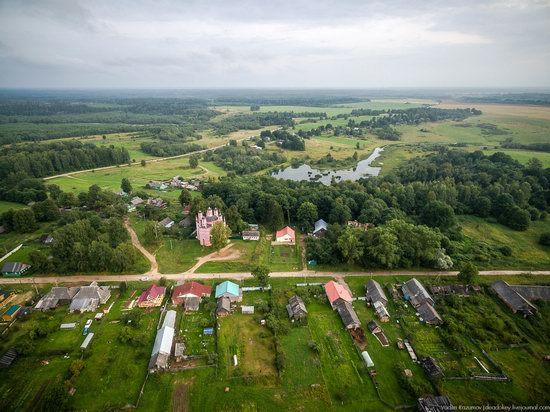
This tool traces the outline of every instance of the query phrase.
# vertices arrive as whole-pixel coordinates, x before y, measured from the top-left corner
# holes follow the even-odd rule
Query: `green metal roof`
[[[240,295],[239,291],[239,287],[238,285],[234,283],[229,281],[226,281],[222,283],[217,285],[216,288],[215,297],[217,298],[221,296],[226,293],[228,293],[235,296],[239,296]]]

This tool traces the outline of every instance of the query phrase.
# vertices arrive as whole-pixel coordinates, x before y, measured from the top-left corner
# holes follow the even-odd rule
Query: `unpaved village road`
[[[241,273],[219,273],[199,274],[188,272],[173,274],[154,274],[132,275],[87,275],[65,276],[48,276],[13,278],[0,278],[0,284],[27,284],[31,283],[44,284],[67,283],[79,283],[95,281],[104,282],[139,281],[146,275],[148,281],[158,280],[163,277],[169,280],[176,280],[180,281],[189,280],[214,279],[225,279],[240,280],[252,278],[251,274],[247,272]],[[293,278],[307,282],[308,278],[322,277],[341,278],[339,277],[358,276],[368,277],[371,276],[394,276],[398,275],[422,277],[423,276],[456,276],[458,272],[454,271],[446,272],[393,271],[351,272],[318,272],[308,270],[304,271],[284,272],[273,272],[269,275],[274,278]],[[485,276],[526,275],[533,275],[537,276],[550,275],[550,271],[494,270],[492,271],[480,271],[480,275]]]

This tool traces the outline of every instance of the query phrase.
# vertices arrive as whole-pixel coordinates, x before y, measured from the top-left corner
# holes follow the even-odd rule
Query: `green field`
[[[459,216],[459,223],[467,238],[475,239],[475,243],[467,240],[465,247],[472,250],[479,266],[486,269],[501,268],[534,269],[544,269],[550,266],[550,247],[538,244],[541,233],[550,232],[550,220],[531,222],[529,229],[523,232],[516,231],[497,223],[491,223],[481,218],[473,216]],[[479,244],[486,245],[493,248],[508,246],[513,250],[512,256],[508,257],[504,256],[500,253],[495,253],[491,255],[480,253]]]
[[[130,289],[122,296],[118,297],[118,292],[114,290],[108,304],[116,302],[112,309],[101,322],[94,322],[90,329],[95,335],[89,348],[83,356],[84,368],[81,373],[72,379],[75,387],[74,404],[77,409],[84,408],[91,411],[101,411],[111,407],[121,407],[135,402],[144,378],[155,333],[159,314],[158,310],[146,312],[137,331],[142,338],[137,345],[130,345],[119,342],[118,337],[123,325],[111,322],[120,318],[122,305],[130,294]],[[4,369],[0,370],[1,381],[0,386],[0,407],[4,410],[25,410],[32,403],[38,402],[47,386],[54,380],[67,378],[68,369],[73,361],[82,358],[79,347],[83,340],[82,329],[86,320],[92,318],[94,314],[69,314],[66,305],[46,314],[38,312],[31,315],[28,320],[18,322],[16,327],[1,344],[3,350],[14,345],[20,345],[29,339],[27,335],[38,323],[49,331],[48,336],[31,341],[30,355],[20,356],[15,364],[8,370]],[[74,330],[63,331],[59,329],[59,324],[69,322],[77,322],[77,326]]]

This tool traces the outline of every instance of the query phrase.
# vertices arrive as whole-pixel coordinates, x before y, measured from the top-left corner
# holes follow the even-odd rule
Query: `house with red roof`
[[[295,244],[295,232],[291,227],[287,226],[285,228],[281,229],[276,232],[276,242],[286,244]]]
[[[340,284],[333,281],[329,281],[324,287],[325,291],[332,308],[335,310],[340,302],[345,302],[352,303],[353,299],[351,292],[346,288]]]
[[[161,306],[165,294],[166,288],[164,287],[153,284],[147,288],[141,295],[138,300],[137,306],[142,308],[153,307],[157,307]]]
[[[204,285],[197,282],[188,282],[174,287],[171,298],[174,305],[179,305],[184,304],[186,299],[191,298],[198,298],[207,297],[211,295],[212,289],[210,286]]]

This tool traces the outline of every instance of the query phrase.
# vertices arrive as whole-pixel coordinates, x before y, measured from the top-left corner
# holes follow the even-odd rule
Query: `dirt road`
[[[153,281],[158,280],[162,277],[171,280],[179,280],[224,279],[241,280],[253,277],[249,272],[235,273],[220,273],[198,274],[187,272],[173,274],[162,274],[158,273],[154,274],[130,275],[86,275],[64,276],[48,276],[13,278],[0,278],[0,284],[28,284],[35,283],[39,284],[70,283],[78,283],[95,281],[104,282],[137,281],[146,275],[148,281]],[[305,271],[283,272],[272,272],[269,277],[278,278],[292,278],[301,279],[305,281],[309,278],[316,277],[323,277],[338,278],[354,276],[366,277],[371,276],[375,277],[382,276],[395,276],[399,275],[421,277],[429,276],[433,277],[440,276],[456,276],[457,272],[428,272],[397,271],[393,272],[385,271],[359,272],[318,272],[307,270]],[[480,276],[530,275],[537,276],[550,276],[550,271],[495,270],[493,271],[480,271]]]
[[[130,224],[129,220],[127,218],[124,220],[124,224],[131,238],[132,244],[147,258],[150,263],[150,270],[143,275],[159,275],[158,268],[158,264],[155,256],[153,255],[142,246],[136,233]]]

